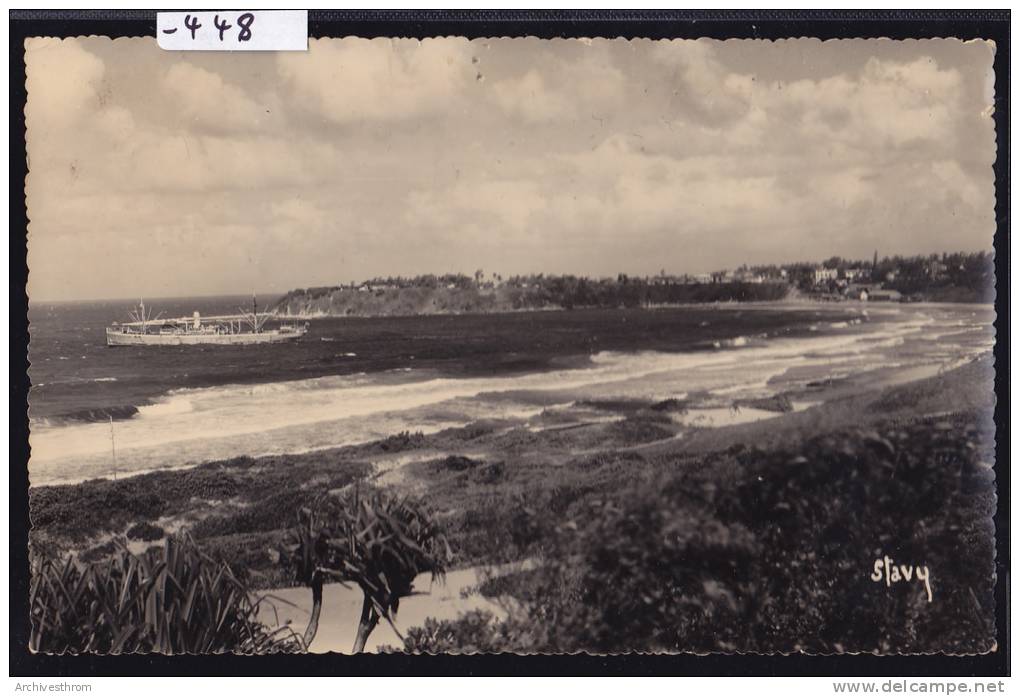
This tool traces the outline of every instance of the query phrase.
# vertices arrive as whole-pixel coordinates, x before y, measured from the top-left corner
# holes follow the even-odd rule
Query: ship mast
[[[133,323],[137,323],[140,327],[140,332],[145,334],[147,329],[147,324],[153,321],[158,321],[162,313],[154,319],[149,311],[146,310],[143,299],[141,299],[136,309],[129,312],[129,316]]]
[[[238,326],[239,332],[243,321],[251,327],[251,332],[256,334],[261,332],[264,325],[268,319],[268,317],[259,318],[257,310],[257,302],[255,294],[253,292],[252,300],[251,311],[246,310],[243,306],[238,308],[240,315]]]

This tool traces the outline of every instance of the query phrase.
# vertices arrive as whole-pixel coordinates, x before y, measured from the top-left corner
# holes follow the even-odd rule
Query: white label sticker
[[[307,10],[287,11],[231,11],[157,12],[157,42],[163,50],[231,51],[307,51],[308,23]]]

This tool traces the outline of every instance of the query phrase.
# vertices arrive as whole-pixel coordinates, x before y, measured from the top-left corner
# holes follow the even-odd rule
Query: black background
[[[996,210],[997,343],[995,348],[997,405],[996,468],[999,501],[995,518],[997,534],[996,652],[978,656],[919,655],[915,656],[697,655],[545,656],[487,655],[466,656],[334,655],[261,656],[58,656],[29,654],[27,526],[28,522],[28,421],[27,214],[24,195],[26,167],[24,106],[26,98],[23,41],[28,36],[156,36],[156,11],[10,11],[10,357],[11,392],[10,465],[10,676],[322,675],[521,675],[525,674],[664,675],[967,676],[1005,676],[1009,674],[1009,393],[1009,80],[1010,32],[1008,11],[552,11],[309,11],[309,37],[376,36],[415,37],[462,35],[470,38],[503,36],[665,38],[751,38],[772,39],[809,36],[820,38],[933,38],[990,39],[995,42]]]

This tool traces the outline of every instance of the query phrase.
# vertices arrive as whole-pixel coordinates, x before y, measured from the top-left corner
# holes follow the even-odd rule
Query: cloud
[[[439,230],[447,230],[455,235],[459,233],[465,221],[475,221],[482,223],[475,229],[482,229],[495,237],[517,236],[530,233],[530,221],[541,215],[549,206],[548,194],[541,191],[539,182],[523,180],[491,180],[487,181],[459,181],[446,190],[413,190],[408,197],[405,219],[410,225],[430,227]]]
[[[537,70],[531,69],[523,77],[501,81],[492,88],[493,99],[506,113],[521,117],[528,122],[536,122],[576,118],[576,109],[563,93],[550,90],[546,87],[545,82]]]
[[[25,40],[27,81],[26,86],[31,96],[26,109],[26,117],[31,127],[40,131],[40,137],[48,137],[52,131],[63,129],[75,123],[89,120],[101,106],[99,96],[105,71],[103,62],[82,48],[73,40],[64,40],[47,37],[32,37]]]
[[[177,62],[167,71],[163,79],[166,90],[175,100],[179,117],[195,125],[218,132],[233,132],[258,129],[265,120],[267,110],[261,107],[240,88],[224,81],[222,77],[212,72],[185,62]]]
[[[281,53],[278,63],[279,74],[288,84],[301,104],[328,121],[339,124],[406,120],[455,110],[464,90],[475,81],[470,43],[463,39],[364,39],[348,37],[342,41],[327,39],[311,40],[309,53]]]
[[[567,44],[572,50],[564,56],[550,50],[553,43],[534,41],[529,44],[535,54],[534,65],[517,75],[486,82],[483,86],[484,93],[504,114],[529,124],[554,123],[562,124],[593,116],[601,118],[626,107],[628,87],[624,74],[612,62],[603,46],[591,44]],[[483,72],[486,67],[484,60],[478,67]]]
[[[654,43],[651,50],[651,59],[666,68],[666,84],[670,92],[670,107],[682,116],[704,123],[729,123],[745,115],[752,101],[752,88],[748,77],[729,74],[716,57],[717,43],[706,40],[674,40]]]

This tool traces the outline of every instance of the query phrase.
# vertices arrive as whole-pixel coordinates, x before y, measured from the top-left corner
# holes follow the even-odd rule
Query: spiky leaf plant
[[[30,648],[35,652],[124,654],[129,653],[199,654],[232,652],[250,654],[302,651],[304,645],[288,626],[270,629],[257,619],[261,602],[227,566],[203,553],[189,536],[167,538],[166,543],[137,556],[123,549],[102,563],[86,564],[74,559],[37,558],[33,567],[30,594],[31,621]]]
[[[356,490],[344,498],[324,497],[315,506],[301,510],[298,523],[280,556],[294,568],[298,580],[311,587],[313,595],[312,615],[303,641],[309,645],[314,637],[322,607],[322,585],[327,582],[355,583],[363,592],[363,605],[353,652],[363,651],[369,635],[381,619],[393,623],[401,598],[415,594],[412,583],[418,574],[429,572],[434,580],[443,577],[451,552],[445,536],[420,502],[379,491],[363,493]]]

